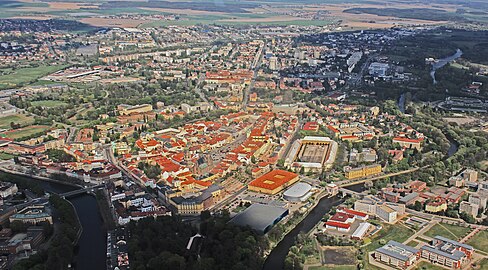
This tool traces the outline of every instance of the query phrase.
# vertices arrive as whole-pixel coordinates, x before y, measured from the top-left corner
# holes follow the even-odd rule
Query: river
[[[294,245],[297,236],[301,233],[307,233],[314,228],[315,225],[319,223],[325,214],[334,206],[337,206],[344,201],[338,196],[332,197],[324,197],[319,202],[307,215],[299,224],[286,235],[270,253],[265,262],[262,270],[275,270],[284,269],[285,260],[290,248]],[[364,184],[360,184],[348,187],[347,188],[359,192],[364,189]]]
[[[437,82],[435,76],[436,70],[437,70],[443,67],[450,62],[462,56],[463,52],[459,49],[457,49],[455,54],[445,58],[437,60],[436,62],[432,63],[432,70],[430,73],[431,76],[433,80],[433,83],[436,84]]]
[[[402,112],[400,113],[405,113],[405,107],[406,99],[405,94],[407,93],[402,93],[400,96],[399,101],[398,99],[398,104],[399,110]]]
[[[106,230],[104,229],[103,222],[98,206],[97,200],[93,195],[83,194],[68,199],[74,206],[83,230],[75,250],[75,263],[74,265],[76,270],[91,270],[106,269]],[[63,193],[77,189],[76,187],[33,179],[28,178],[30,181],[37,182],[45,190],[52,193]]]

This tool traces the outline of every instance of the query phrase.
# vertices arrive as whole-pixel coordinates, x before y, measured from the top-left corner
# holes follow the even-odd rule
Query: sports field
[[[34,119],[30,117],[21,114],[17,114],[15,115],[11,115],[3,117],[0,117],[0,129],[9,129],[11,128],[10,123],[20,124],[22,126],[33,123]]]
[[[48,126],[41,125],[37,125],[35,126],[30,126],[3,133],[3,137],[6,137],[12,139],[19,139],[25,137],[31,136],[38,133],[42,133],[47,131],[50,127]]]
[[[299,158],[301,162],[320,163],[324,160],[328,150],[329,146],[330,145],[317,145],[307,144],[302,146],[302,150],[300,152]]]
[[[37,82],[36,81],[40,78],[49,74],[53,73],[66,67],[66,65],[57,65],[53,66],[44,66],[34,67],[15,69],[4,69],[3,71],[4,75],[0,75],[0,89],[5,89],[17,87]]]

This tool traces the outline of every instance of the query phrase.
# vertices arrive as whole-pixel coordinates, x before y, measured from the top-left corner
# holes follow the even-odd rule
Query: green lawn
[[[404,225],[400,224],[391,225],[387,224],[383,224],[383,229],[372,237],[371,243],[364,248],[365,253],[363,262],[364,264],[364,269],[373,270],[381,269],[369,264],[368,257],[368,253],[382,246],[379,240],[384,240],[385,244],[386,243],[391,240],[393,240],[401,243],[407,240],[410,236],[414,234],[414,231]]]
[[[310,270],[326,270],[330,269],[337,270],[354,270],[358,268],[356,266],[348,265],[342,266],[317,266],[309,267]]]
[[[0,160],[8,160],[13,158],[15,156],[7,153],[0,152]]]
[[[426,262],[420,262],[417,266],[417,268],[415,269],[422,270],[441,270],[446,269],[439,266]]]
[[[485,252],[488,252],[488,231],[480,231],[473,237],[467,241],[467,243],[475,248]]]
[[[432,237],[432,238],[438,235],[441,236],[454,240],[458,240],[465,236],[471,229],[468,228],[455,225],[446,224],[442,223],[439,223],[435,225],[423,235],[427,236]]]
[[[478,265],[480,266],[479,270],[488,270],[488,259],[484,259],[480,261]]]
[[[408,239],[412,235],[414,234],[414,231],[403,225],[399,224],[391,225],[387,224],[383,224],[383,229],[375,235],[374,235],[372,239],[372,243],[365,247],[368,252],[372,251],[382,246],[382,244],[380,244],[380,240],[384,240],[385,244],[386,243],[391,240],[393,240],[401,243]]]
[[[40,101],[32,101],[31,104],[33,106],[38,106],[47,108],[51,108],[55,107],[64,106],[68,105],[68,104],[62,101],[54,100],[42,100]]]
[[[15,114],[17,115],[13,115],[2,117],[0,117],[0,129],[9,129],[11,128],[10,123],[13,122],[17,124],[23,125],[27,125],[33,123],[33,119],[30,117],[20,114]]]
[[[13,69],[8,70],[8,74],[0,75],[0,89],[6,89],[20,86],[25,85],[30,83],[34,83],[40,78],[47,75],[67,67],[66,65],[56,65],[54,66],[43,66],[28,68],[23,68],[12,70]]]
[[[409,242],[408,241],[407,245],[413,247],[415,247],[420,243],[414,240],[413,240]]]
[[[2,134],[5,137],[12,139],[17,139],[33,135],[37,133],[45,132],[51,127],[47,126],[44,126],[40,125],[38,126],[31,126],[23,128]]]

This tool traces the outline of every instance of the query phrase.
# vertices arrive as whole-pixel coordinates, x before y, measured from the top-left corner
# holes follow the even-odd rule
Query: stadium
[[[327,137],[306,136],[302,139],[295,141],[292,146],[285,160],[285,166],[294,170],[300,170],[303,168],[305,172],[314,171],[320,171],[324,168],[329,168],[333,163],[337,154],[338,144],[334,141]]]

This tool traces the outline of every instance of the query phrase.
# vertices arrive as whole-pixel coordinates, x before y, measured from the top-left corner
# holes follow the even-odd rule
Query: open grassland
[[[67,67],[66,65],[57,65],[53,66],[44,66],[24,68],[4,70],[5,75],[0,75],[0,89],[5,89],[17,87],[22,86],[29,84],[34,83],[40,78],[47,75]]]
[[[465,236],[472,229],[455,225],[445,224],[443,223],[439,223],[435,225],[423,235],[425,235],[430,237],[441,236],[454,240],[458,240]]]
[[[10,123],[20,124],[22,126],[30,124],[31,124],[35,121],[32,118],[21,114],[17,114],[15,115],[11,115],[3,117],[0,117],[0,129],[9,129],[11,128]]]
[[[481,231],[477,233],[477,234],[467,241],[467,243],[475,248],[485,252],[488,252],[488,231]]]
[[[62,101],[54,100],[43,100],[39,101],[32,101],[31,104],[33,106],[38,106],[46,108],[50,108],[64,106],[68,105],[68,104]]]
[[[308,269],[313,270],[350,270],[354,270],[358,268],[354,265],[340,265],[342,266],[334,265],[327,265],[325,266],[313,266],[308,268]]]
[[[422,261],[418,264],[416,269],[423,270],[441,270],[445,269],[445,268],[435,265],[434,264]]]
[[[414,234],[414,231],[407,227],[401,224],[390,225],[388,224],[384,224],[383,229],[372,237],[370,244],[365,247],[368,252],[375,250],[383,245],[379,241],[382,240],[386,243],[391,240],[399,242],[403,242],[409,238],[410,236]]]
[[[14,155],[13,155],[6,153],[0,152],[0,160],[8,160],[14,158]]]

